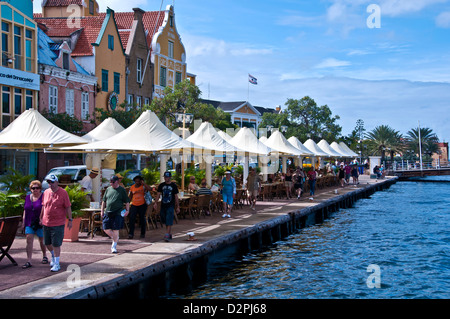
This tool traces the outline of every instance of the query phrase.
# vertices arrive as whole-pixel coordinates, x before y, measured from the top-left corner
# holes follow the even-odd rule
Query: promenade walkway
[[[304,194],[301,200],[293,199],[275,199],[271,201],[257,201],[257,212],[251,211],[248,205],[234,211],[231,219],[223,219],[219,214],[193,219],[189,217],[180,220],[173,227],[173,240],[168,243],[163,241],[164,228],[151,229],[147,231],[145,239],[120,239],[118,246],[118,254],[110,254],[110,238],[97,235],[93,239],[87,238],[86,233],[80,233],[80,240],[76,242],[64,242],[62,247],[61,260],[61,270],[57,273],[52,273],[48,264],[40,264],[42,257],[37,239],[34,243],[33,266],[27,269],[20,268],[26,262],[25,241],[24,236],[17,236],[10,252],[20,266],[14,266],[5,258],[0,264],[0,298],[59,298],[69,295],[78,289],[108,281],[152,264],[174,256],[179,255],[204,244],[210,240],[279,216],[320,203],[336,196],[335,192],[337,188],[340,195],[353,191],[358,188],[367,187],[377,181],[364,174],[360,179],[360,184],[356,186],[349,185],[343,188],[337,186],[318,190],[314,201],[310,203],[308,194]],[[72,268],[77,268],[80,272],[80,280],[78,288],[72,286]],[[195,232],[196,241],[188,241],[187,232]]]

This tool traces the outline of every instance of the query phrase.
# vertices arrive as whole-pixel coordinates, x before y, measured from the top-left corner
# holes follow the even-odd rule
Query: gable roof
[[[132,26],[134,19],[134,12],[118,12],[108,9],[106,13],[102,12],[97,16],[82,17],[74,21],[70,18],[63,17],[59,18],[43,18],[41,14],[34,14],[34,17],[40,28],[50,37],[70,37],[74,32],[81,31],[75,47],[71,56],[89,56],[93,55],[93,44],[98,42],[103,29],[106,27],[105,20],[112,15],[118,30],[121,41],[122,49],[126,48]],[[147,36],[147,40],[150,47],[153,36],[163,24],[165,13],[161,11],[158,18],[159,11],[148,11],[143,13],[143,21]]]

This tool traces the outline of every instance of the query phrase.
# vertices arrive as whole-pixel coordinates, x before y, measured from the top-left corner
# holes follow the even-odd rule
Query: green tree
[[[317,142],[322,138],[328,141],[333,141],[338,139],[341,135],[342,127],[336,123],[341,118],[337,115],[333,116],[331,110],[327,105],[319,106],[317,104],[313,99],[308,96],[306,96],[299,100],[295,99],[288,99],[286,103],[288,118],[291,124],[292,128],[290,135],[294,135],[302,141],[304,141],[311,138]]]
[[[82,121],[73,116],[66,114],[68,113],[64,113],[48,112],[47,110],[43,110],[41,113],[45,118],[58,127],[70,133],[80,135],[82,134],[83,125]]]
[[[438,136],[434,133],[432,129],[424,127],[425,128],[420,128],[420,139],[419,136],[419,128],[414,128],[406,133],[406,147],[411,150],[413,150],[415,154],[419,154],[420,150],[419,143],[421,143],[422,153],[431,154],[439,152],[439,148],[438,144],[439,140]]]
[[[100,123],[109,117],[113,118],[121,125],[125,128],[127,128],[135,122],[138,117],[142,114],[144,108],[140,108],[135,104],[131,106],[124,102],[118,106],[115,110],[107,110],[100,108],[96,108],[94,112],[94,117],[96,121]]]
[[[236,127],[231,122],[231,116],[222,110],[214,108],[212,105],[202,103],[200,99],[201,91],[196,85],[191,84],[189,80],[185,80],[175,85],[173,89],[170,87],[166,87],[164,91],[164,97],[161,99],[154,99],[150,105],[145,107],[153,111],[168,128],[172,130],[179,126],[171,114],[182,112],[184,107],[186,113],[190,113],[194,115],[194,119],[197,120],[208,121],[215,127],[224,130],[229,127]],[[194,127],[194,123],[191,123],[190,128],[191,132]]]
[[[392,161],[394,152],[401,152],[403,149],[402,136],[399,132],[387,125],[380,125],[370,132],[366,134],[367,139],[368,151],[373,155],[379,154],[382,158],[383,161],[386,153],[390,155]]]

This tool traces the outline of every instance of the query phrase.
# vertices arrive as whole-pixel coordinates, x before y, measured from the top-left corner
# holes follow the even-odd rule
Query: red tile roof
[[[75,48],[72,53],[72,56],[86,56],[93,55],[93,50],[92,43],[95,43],[101,29],[106,13],[99,13],[99,16],[84,17],[80,19],[79,27],[71,25],[73,19],[63,18],[42,18],[41,14],[34,14],[35,20],[49,37],[68,37],[75,31],[82,29],[82,31]],[[124,48],[126,47],[134,18],[134,12],[114,12],[115,19],[119,32],[120,37]],[[150,45],[154,32],[158,31],[164,20],[165,12],[161,11],[158,18],[158,11],[148,11],[143,14],[143,19],[144,27],[148,32],[147,40]],[[52,2],[58,2],[55,0]],[[65,2],[63,0],[58,1]]]

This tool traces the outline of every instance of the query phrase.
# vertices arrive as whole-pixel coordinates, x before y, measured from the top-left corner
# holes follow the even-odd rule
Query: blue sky
[[[174,4],[177,27],[186,48],[188,71],[197,75],[197,84],[203,92],[202,97],[224,101],[249,100],[252,105],[268,107],[283,106],[288,98],[299,99],[308,95],[320,105],[328,104],[334,115],[340,115],[339,123],[343,128],[342,135],[347,135],[354,129],[357,119],[363,118],[367,132],[382,124],[389,125],[404,134],[414,126],[431,127],[441,140],[450,141],[450,0],[329,0],[317,1],[295,0],[208,0],[163,1],[163,9],[169,4]],[[149,11],[159,10],[162,1],[150,0],[99,0],[100,7],[103,12],[107,5],[116,11],[130,11],[134,6]],[[368,28],[367,20],[373,11],[366,12],[370,4],[376,4],[380,10],[381,28]],[[248,85],[248,73],[258,78],[258,85]],[[35,1],[35,12],[40,12],[39,1]]]

